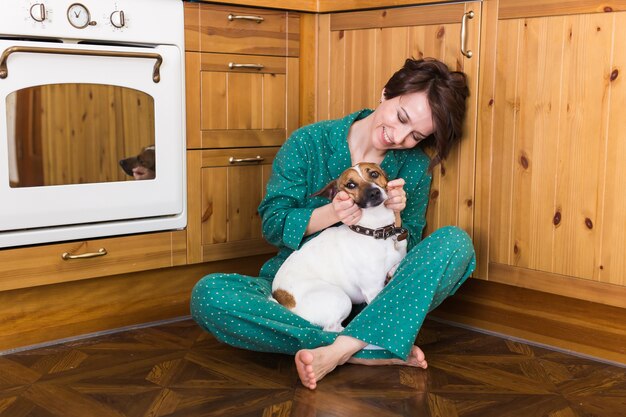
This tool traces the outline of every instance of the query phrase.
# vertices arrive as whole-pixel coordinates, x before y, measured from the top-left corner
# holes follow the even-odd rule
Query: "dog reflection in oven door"
[[[145,180],[154,179],[156,175],[155,145],[144,147],[138,155],[126,158],[119,161],[120,166],[127,175],[134,177],[135,180]]]

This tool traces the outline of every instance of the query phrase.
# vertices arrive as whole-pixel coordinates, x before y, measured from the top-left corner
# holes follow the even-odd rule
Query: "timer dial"
[[[47,17],[47,13],[45,5],[42,3],[38,3],[33,5],[30,7],[30,15],[33,20],[37,22],[43,22],[45,21]]]
[[[90,13],[88,9],[83,5],[79,3],[75,3],[70,5],[67,11],[67,15],[69,23],[76,28],[81,29],[87,27],[91,22]]]
[[[110,21],[112,25],[116,28],[122,28],[126,25],[125,14],[124,16],[124,11],[120,10],[116,11],[114,11],[110,16]]]

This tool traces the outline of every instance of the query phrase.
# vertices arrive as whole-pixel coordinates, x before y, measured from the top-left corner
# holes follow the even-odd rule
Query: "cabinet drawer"
[[[278,56],[299,56],[299,31],[300,19],[297,13],[275,10],[267,10],[235,6],[213,5],[198,5],[192,4],[186,7],[186,50],[192,51],[271,55]]]
[[[187,52],[187,123],[189,148],[217,148],[271,146],[280,146],[298,125],[298,58],[275,57],[255,55],[224,54]]]
[[[186,231],[175,231],[71,242],[41,246],[10,249],[0,251],[0,291],[43,285],[159,268],[186,264]]]

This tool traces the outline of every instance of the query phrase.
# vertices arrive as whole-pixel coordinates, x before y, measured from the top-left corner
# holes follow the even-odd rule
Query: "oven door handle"
[[[7,65],[8,57],[14,53],[36,53],[49,54],[72,55],[107,57],[135,58],[146,59],[155,59],[156,61],[154,66],[152,78],[155,84],[160,81],[160,69],[163,59],[161,55],[154,53],[132,52],[124,52],[92,50],[54,48],[40,47],[13,46],[6,49],[0,57],[0,79],[4,79],[8,77],[8,69]]]

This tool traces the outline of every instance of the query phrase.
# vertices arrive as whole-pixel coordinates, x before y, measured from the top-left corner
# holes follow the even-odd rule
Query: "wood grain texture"
[[[329,12],[349,11],[363,9],[370,9],[384,7],[392,7],[403,6],[420,5],[438,3],[446,3],[446,0],[437,0],[433,1],[429,0],[344,0],[340,1],[332,0],[318,0],[318,12],[324,13]]]
[[[218,130],[203,130],[201,133],[201,144],[203,149],[222,148],[242,148],[264,146],[279,146],[283,144],[286,138],[287,133],[285,129],[272,129],[268,130],[252,129],[222,129]]]
[[[495,159],[491,152],[493,146],[494,128],[494,104],[496,84],[496,55],[498,35],[498,0],[495,1],[483,2],[482,6],[481,33],[479,44],[479,78],[477,114],[476,153],[476,166],[474,208],[475,212],[474,223],[474,238],[477,263],[477,268],[472,275],[477,278],[488,279],[490,213],[491,195],[492,165]]]
[[[622,285],[626,284],[622,255],[626,246],[623,236],[613,231],[622,228],[626,203],[614,186],[621,172],[616,169],[625,152],[618,143],[623,123],[618,113],[623,104],[624,89],[619,80],[623,43],[618,34],[626,12],[618,12],[500,20],[498,24],[496,98],[494,102],[494,137],[491,153],[498,156],[492,163],[489,262],[520,267],[550,273]],[[618,264],[616,271],[603,265],[610,260],[616,260]]]
[[[202,52],[211,52],[262,55],[289,56],[296,56],[299,51],[299,25],[294,24],[288,25],[287,12],[277,10],[245,8],[237,6],[208,5],[204,4],[200,6],[200,48]],[[253,16],[263,20],[259,22],[245,19],[235,19],[229,20],[228,15],[239,16]],[[293,18],[298,19],[297,13],[293,13]],[[288,34],[287,29],[294,32]]]
[[[625,313],[625,309],[528,289],[487,281],[471,279],[452,297],[447,300],[432,313],[433,316],[470,326],[503,334],[619,363],[626,365],[626,325],[623,319]],[[489,278],[493,276],[492,270]]]
[[[586,416],[618,417],[622,414],[626,376],[623,368],[429,320],[425,322],[417,341],[427,355],[429,366],[427,370],[410,367],[343,365],[325,377],[314,392],[303,388],[298,380],[292,356],[241,350],[221,344],[190,320],[181,321],[6,355],[0,361],[0,376],[4,389],[0,395],[0,416],[38,415],[142,417],[147,416],[180,416],[193,417],[222,415],[275,417],[302,416],[431,416],[454,417],[546,416],[557,417]]]
[[[203,206],[205,204],[202,198],[202,179],[201,170],[202,152],[199,150],[188,150],[186,155],[187,187],[187,217],[188,219],[186,231],[186,241],[187,263],[192,264],[202,262],[202,222],[200,220],[203,215]]]
[[[615,27],[614,39],[613,60],[608,78],[610,85],[609,117],[604,189],[603,226],[598,280],[604,282],[626,286],[626,236],[623,232],[626,221],[626,196],[621,180],[626,177],[625,165],[626,155],[626,124],[623,117],[623,110],[626,105],[626,85],[624,81],[624,71],[626,67],[626,50],[625,46],[626,32],[626,13],[615,14],[614,29]]]
[[[275,252],[276,248],[264,241],[261,232],[261,221],[257,209],[263,197],[274,157],[278,147],[264,147],[262,148],[241,148],[188,151],[188,163],[189,175],[195,177],[189,184],[188,195],[189,200],[187,249],[189,263],[215,261]],[[231,163],[229,158],[256,158],[257,156],[263,159],[259,162],[245,163]]]
[[[200,5],[197,3],[184,2],[184,16],[185,38],[185,50],[199,52],[200,50]]]
[[[0,251],[0,291],[4,291],[87,279],[96,277],[114,275],[122,273],[184,265],[186,261],[185,247],[186,231],[174,231],[132,235],[120,237],[97,239],[12,249],[4,249]],[[61,255],[66,252],[72,255],[98,252],[103,247],[108,253],[104,256],[86,259],[63,260]]]
[[[622,0],[612,0],[608,1],[592,0],[509,0],[500,0],[499,13],[501,19],[511,19],[529,17],[597,13],[607,13],[626,10],[626,2]]]
[[[201,100],[201,64],[202,54],[195,52],[185,52],[185,91],[186,113],[186,133],[187,139],[186,143],[188,149],[201,148]]]
[[[450,5],[435,5],[386,9],[380,9],[365,11],[345,13],[335,13],[331,14],[331,30],[348,30],[416,26],[438,24],[460,23],[464,10],[464,3],[458,3]]]
[[[317,79],[320,69],[319,58],[317,53],[318,49],[320,16],[316,14],[302,13],[300,17],[300,29],[301,37],[304,41],[300,43],[300,56],[298,72],[299,94],[300,99],[297,103],[300,108],[298,122],[301,127],[312,123],[316,121],[317,104],[318,98],[316,95],[317,87]]]
[[[502,283],[544,292],[618,307],[626,308],[626,287],[619,285],[601,282],[541,271],[494,263],[489,264],[490,281]]]
[[[0,291],[0,350],[4,350],[132,325],[173,318],[189,314],[189,298],[192,287],[202,276],[214,272],[238,272],[255,276],[260,266],[268,257],[262,256],[188,266],[173,267],[127,274],[5,291]]]

